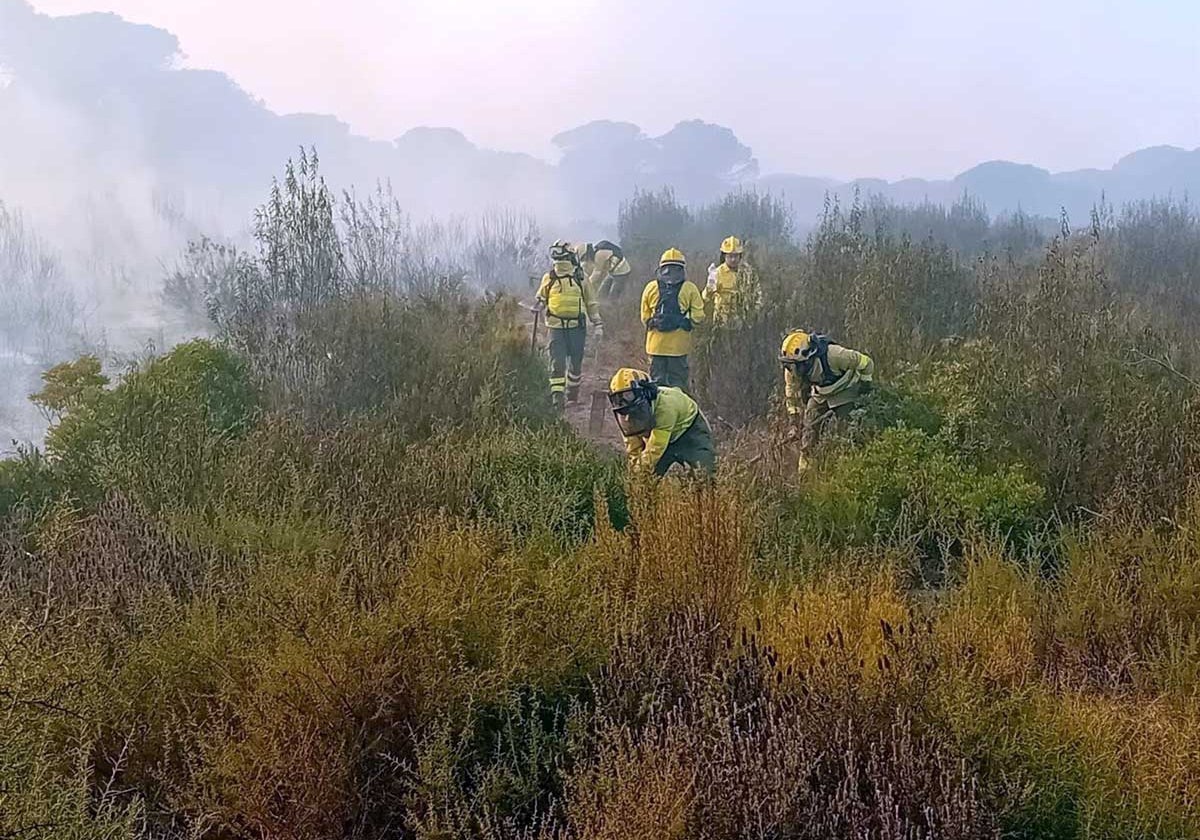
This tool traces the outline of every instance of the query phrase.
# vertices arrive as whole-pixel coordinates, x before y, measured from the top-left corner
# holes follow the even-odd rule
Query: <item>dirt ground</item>
[[[607,392],[610,379],[617,369],[626,366],[644,368],[646,361],[641,339],[615,331],[599,341],[589,334],[583,369],[583,381],[578,402],[566,407],[565,417],[579,434],[599,444],[624,451],[623,439],[608,407]]]

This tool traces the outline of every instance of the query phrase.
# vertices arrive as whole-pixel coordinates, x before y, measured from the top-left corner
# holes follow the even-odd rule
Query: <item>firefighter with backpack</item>
[[[550,254],[553,264],[551,271],[544,275],[537,293],[538,304],[545,310],[550,339],[551,372],[549,382],[553,402],[556,409],[561,410],[565,402],[572,403],[577,402],[582,379],[582,367],[587,335],[587,321],[591,320],[597,340],[603,337],[603,326],[595,293],[586,282],[583,270],[569,244],[559,240],[550,247]]]
[[[602,240],[595,243],[584,243],[571,246],[585,275],[586,280],[596,297],[617,297],[620,291],[619,286],[631,272],[631,267],[620,246],[607,240]]]
[[[686,278],[686,262],[684,254],[676,248],[670,248],[662,254],[655,279],[650,281],[644,289],[641,300],[641,319],[647,330],[646,349],[650,364],[650,377],[660,384],[685,391],[689,388],[689,356],[692,346],[692,330],[705,319],[704,302],[698,288]]]
[[[847,416],[867,395],[873,387],[874,362],[868,355],[830,342],[826,336],[794,329],[784,338],[779,359],[784,369],[786,406],[789,415],[800,427],[798,434],[800,443],[799,470],[804,473],[808,466],[808,457],[824,425],[832,419]]]

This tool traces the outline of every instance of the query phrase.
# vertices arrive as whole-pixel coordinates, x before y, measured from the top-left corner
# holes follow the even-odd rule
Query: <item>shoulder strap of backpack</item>
[[[825,380],[825,384],[830,384],[838,379],[834,374],[830,366],[828,355],[828,350],[830,343],[828,336],[821,334],[814,334],[811,339],[816,348],[815,355],[821,366],[823,374]]]

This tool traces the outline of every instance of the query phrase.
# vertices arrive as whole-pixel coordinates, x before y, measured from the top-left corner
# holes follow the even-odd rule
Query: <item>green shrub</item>
[[[1102,511],[1114,506],[1153,518],[1162,514],[1162,498],[1175,505],[1183,498],[1200,459],[1200,430],[1195,381],[1174,367],[1174,344],[1165,333],[1143,327],[1112,290],[1095,237],[1053,242],[1039,265],[1015,270],[995,264],[976,313],[981,337],[961,343],[933,364],[925,388],[965,449],[991,459],[1018,459],[1033,467],[1058,511],[1073,516],[1081,506]]]
[[[942,431],[945,421],[938,409],[928,396],[908,383],[905,370],[900,370],[891,383],[877,386],[857,410],[858,418],[855,430],[860,436],[869,435],[885,429],[900,427],[919,430],[930,436],[936,436]]]
[[[858,449],[834,455],[816,473],[808,490],[804,516],[813,530],[839,542],[861,542],[881,538],[920,538],[927,544],[936,544],[937,538],[958,537],[972,532],[1020,536],[1035,528],[1046,496],[1042,488],[1028,478],[1026,469],[1013,466],[986,473],[965,461],[941,440],[917,429],[896,428],[886,430]]]
[[[231,443],[246,433],[257,414],[257,398],[242,361],[225,348],[206,340],[182,345],[130,373],[113,390],[94,390],[70,407],[46,438],[46,453],[69,496],[92,505],[112,490],[126,493],[152,510],[172,504],[182,505],[202,499],[205,487],[219,477],[224,457]],[[46,384],[52,390],[56,383],[52,375]]]
[[[619,213],[619,236],[622,247],[641,264],[652,269],[657,266],[658,259],[662,252],[670,247],[684,247],[690,243],[689,229],[693,222],[692,213],[677,201],[672,190],[665,188],[659,192],[636,191],[631,199],[622,203]]]
[[[519,537],[545,537],[557,543],[575,544],[588,538],[593,531],[596,497],[603,499],[614,523],[621,527],[626,519],[621,459],[600,453],[561,424],[539,427],[486,428],[446,426],[425,440],[411,441],[406,425],[365,418],[318,432],[308,431],[295,422],[274,419],[248,437],[233,460],[218,503],[226,522],[247,514],[269,521],[287,520],[294,535],[312,528],[384,536],[404,533],[407,526],[430,512],[441,511],[491,522]]]
[[[102,736],[93,713],[104,701],[105,674],[102,649],[83,632],[63,636],[58,621],[35,632],[29,624],[6,623],[0,639],[0,713],[4,733],[0,740],[0,836],[18,838],[78,838],[82,840],[129,840],[146,835],[146,812],[144,800],[127,794],[114,775],[105,773],[92,762]]]
[[[69,412],[86,406],[96,401],[111,381],[101,372],[102,366],[99,358],[93,355],[85,355],[73,362],[62,363],[53,367],[42,375],[44,386],[42,391],[30,397],[31,401],[50,416],[60,418]]]
[[[307,363],[304,354],[289,362],[281,361],[286,380],[298,383],[292,391],[277,391],[277,406],[312,417],[343,416],[375,412],[406,428],[413,438],[423,437],[450,423],[492,428],[515,422],[544,422],[552,416],[546,385],[546,370],[540,358],[530,352],[525,325],[514,300],[505,296],[474,297],[457,284],[443,284],[432,294],[413,299],[365,298],[338,302],[313,313],[304,323],[305,343],[320,351],[315,371],[292,370]]]
[[[596,496],[604,501],[613,524],[621,528],[627,519],[623,484],[624,460],[598,452],[563,426],[541,430],[514,429],[481,439],[467,431],[433,442],[416,458],[418,471],[422,466],[449,483],[460,482],[469,508],[520,535],[544,534],[571,544],[587,539],[594,528]]]
[[[706,265],[718,259],[720,243],[728,236],[738,236],[747,245],[751,264],[792,254],[795,250],[793,213],[790,205],[778,197],[748,189],[738,190],[713,203],[697,207],[689,207],[680,203],[672,189],[665,188],[657,192],[639,190],[620,207],[618,222],[620,243],[629,255],[636,268],[645,268],[644,279],[652,273],[662,252],[671,246],[682,249],[687,257],[689,278],[700,287],[704,286]]]
[[[45,457],[38,449],[23,449],[13,457],[0,461],[0,518],[10,516],[16,509],[23,508],[35,514],[43,510],[58,494],[59,485],[54,471]]]

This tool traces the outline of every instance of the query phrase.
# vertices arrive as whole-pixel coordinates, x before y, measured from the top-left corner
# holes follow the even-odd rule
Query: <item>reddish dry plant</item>
[[[834,700],[807,691],[802,680],[779,669],[773,649],[761,647],[752,633],[740,644],[715,627],[713,617],[698,610],[670,616],[638,637],[623,639],[594,688],[597,699],[589,751],[567,781],[565,810],[558,827],[547,828],[544,836],[560,838],[676,837],[721,838],[885,838],[892,840],[997,838],[994,820],[983,804],[977,782],[964,761],[930,734],[918,734],[917,710],[897,705],[884,716],[849,698]]]

